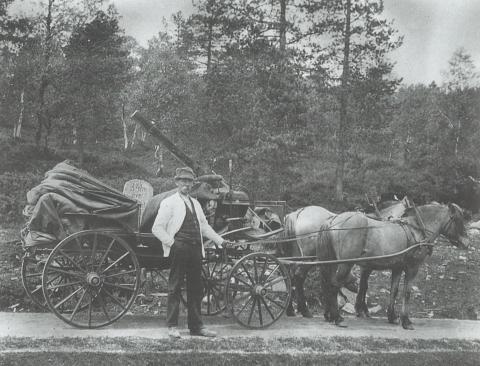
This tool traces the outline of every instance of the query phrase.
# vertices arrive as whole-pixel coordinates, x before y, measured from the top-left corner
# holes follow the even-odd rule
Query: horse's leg
[[[340,323],[342,323],[344,319],[340,315],[338,305],[338,300],[337,298],[339,290],[338,286],[334,285],[335,281],[335,276],[337,272],[336,266],[329,265],[321,266],[322,280],[322,291],[324,296],[326,309],[324,315],[326,320],[330,322],[334,322],[338,326],[344,326]]]
[[[292,291],[289,303],[286,310],[286,315],[291,317],[295,316],[295,312],[293,304],[293,300],[296,295],[297,291],[296,290],[296,285],[297,278],[296,280],[297,274],[297,267],[292,265],[291,273],[292,277]]]
[[[401,275],[403,271],[401,268],[393,268],[392,271],[391,283],[390,296],[390,301],[387,310],[388,323],[397,324],[398,316],[395,311],[395,304],[401,278]]]
[[[368,308],[366,302],[366,295],[368,287],[368,279],[372,271],[371,269],[367,268],[361,267],[360,281],[359,288],[356,299],[355,308],[357,317],[369,317]]]
[[[308,273],[311,268],[310,266],[301,266],[299,271],[297,273],[295,286],[296,288],[297,306],[297,310],[301,313],[303,317],[309,318],[313,317],[307,306],[304,290],[304,283],[308,274]]]
[[[402,327],[405,329],[413,330],[414,328],[409,318],[409,311],[408,307],[410,299],[411,293],[411,289],[413,280],[418,273],[419,265],[416,265],[411,267],[407,267],[405,271],[404,290],[402,309],[400,319],[401,319]]]

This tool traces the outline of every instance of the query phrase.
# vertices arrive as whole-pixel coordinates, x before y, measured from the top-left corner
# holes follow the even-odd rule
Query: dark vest
[[[192,205],[193,213],[188,207],[184,201],[186,212],[185,217],[181,227],[175,236],[175,240],[177,240],[188,243],[194,245],[201,245],[201,239],[200,228],[198,220],[196,214],[195,207],[190,199]]]

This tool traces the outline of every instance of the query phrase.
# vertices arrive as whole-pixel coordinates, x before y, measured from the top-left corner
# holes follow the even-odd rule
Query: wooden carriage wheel
[[[225,286],[227,282],[228,275],[232,267],[232,263],[223,255],[219,251],[212,248],[206,248],[206,258],[202,266],[202,276],[204,291],[201,307],[201,314],[209,316],[218,314],[225,310],[226,306]]]
[[[43,270],[48,254],[38,251],[34,253],[26,252],[22,258],[21,267],[21,274],[22,284],[28,297],[37,305],[43,309],[48,311],[48,307],[42,291],[42,278]]]
[[[219,314],[226,308],[225,287],[228,275],[233,265],[231,262],[226,262],[224,256],[217,250],[213,248],[206,248],[206,258],[203,260],[202,267],[203,294],[201,306],[201,314],[207,316]],[[152,284],[148,284],[148,293],[153,291],[158,292],[168,293],[168,270],[161,270],[151,269],[149,278]],[[185,285],[182,287],[181,300],[183,305],[187,307],[187,297]]]
[[[67,323],[80,328],[97,328],[111,324],[126,313],[136,298],[140,282],[140,270],[137,257],[130,246],[113,232],[89,230],[73,234],[61,241],[50,254],[45,264],[42,279],[42,286],[45,299],[48,306],[55,315]]]
[[[291,282],[289,274],[285,266],[281,263],[274,256],[264,253],[251,253],[239,260],[233,267],[227,279],[226,294],[227,305],[236,321],[240,324],[248,328],[257,329],[265,328],[271,325],[279,319],[287,308],[291,294]]]

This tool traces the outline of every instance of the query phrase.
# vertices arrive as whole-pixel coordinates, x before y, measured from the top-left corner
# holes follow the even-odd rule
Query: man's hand
[[[232,246],[236,243],[234,241],[224,240],[221,245],[222,248],[227,248],[228,246]]]

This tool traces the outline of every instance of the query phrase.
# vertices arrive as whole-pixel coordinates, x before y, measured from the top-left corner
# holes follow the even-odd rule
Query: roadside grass
[[[7,337],[0,339],[0,352],[11,350],[21,351],[23,349],[33,351],[51,352],[55,351],[96,352],[179,352],[183,351],[198,352],[229,352],[240,351],[244,353],[273,353],[310,352],[333,353],[343,352],[356,353],[396,352],[449,351],[480,352],[480,340],[442,339],[396,339],[368,337],[294,337],[290,338],[284,337],[266,339],[261,337],[227,337],[208,339],[195,337],[172,340],[168,338],[156,339],[137,337],[120,338],[116,337],[64,338],[19,338]]]
[[[107,366],[128,365],[197,365],[206,366],[229,365],[321,365],[389,365],[393,366],[416,365],[478,365],[480,346],[479,341],[459,340],[415,340],[383,339],[368,337],[355,339],[344,337],[320,338],[290,338],[264,339],[259,337],[245,338],[193,339],[173,341],[169,339],[155,340],[135,337],[136,338],[70,338],[54,339],[10,338],[0,339],[0,364],[16,366],[41,365],[90,365],[95,364]]]

